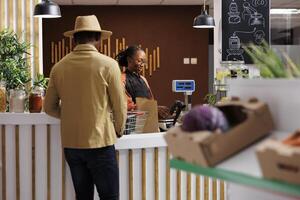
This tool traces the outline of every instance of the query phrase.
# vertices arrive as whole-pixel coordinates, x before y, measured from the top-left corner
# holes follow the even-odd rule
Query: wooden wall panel
[[[145,68],[144,73],[159,104],[169,106],[173,103],[175,99],[184,100],[182,93],[173,93],[171,87],[171,83],[173,79],[194,79],[196,82],[196,90],[192,97],[193,104],[202,103],[203,98],[208,92],[208,29],[193,29],[192,24],[193,18],[199,14],[199,6],[60,6],[64,17],[57,19],[47,19],[43,20],[43,37],[44,73],[48,76],[51,69],[54,64],[51,59],[51,42],[57,43],[63,39],[63,32],[73,29],[76,16],[94,14],[99,18],[101,28],[112,31],[113,33],[108,46],[107,40],[101,45],[100,50],[104,53],[104,45],[106,45],[106,54],[114,57],[123,49],[133,44],[140,45],[143,49],[148,50],[148,60],[153,65]],[[183,57],[198,58],[198,64],[194,65],[183,65]],[[66,46],[71,50],[70,46],[66,42]]]
[[[41,52],[40,43],[39,36],[40,38],[40,31],[41,25],[39,21],[41,19],[34,19],[33,14],[33,10],[35,5],[42,0],[0,0],[0,31],[7,29],[15,31],[17,33],[21,40],[25,40],[31,44],[31,48],[27,51],[30,53],[28,61],[30,65],[30,69],[32,77],[34,77],[36,73],[43,73],[41,66],[39,65]]]

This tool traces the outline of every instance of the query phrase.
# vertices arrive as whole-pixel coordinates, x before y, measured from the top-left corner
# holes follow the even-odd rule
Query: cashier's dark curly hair
[[[139,46],[133,45],[135,46],[130,46],[125,50],[121,52],[117,55],[115,59],[116,59],[119,64],[120,68],[125,67],[127,68],[128,66],[128,60],[126,60],[130,57],[133,57],[136,53],[137,51],[142,50]]]

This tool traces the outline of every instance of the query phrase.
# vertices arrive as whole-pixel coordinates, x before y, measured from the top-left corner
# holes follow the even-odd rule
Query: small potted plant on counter
[[[26,93],[24,88],[26,84],[31,80],[30,77],[28,62],[27,61],[29,53],[27,51],[30,46],[27,42],[21,42],[16,33],[15,33],[6,29],[0,32],[0,73],[2,77],[1,81],[5,81],[5,85],[6,91],[9,91],[9,112],[24,112],[25,106]]]
[[[32,113],[37,113],[41,112],[43,105],[43,99],[45,91],[47,88],[48,81],[47,80],[42,74],[37,74],[37,75],[33,83],[33,86],[29,95],[29,112]]]

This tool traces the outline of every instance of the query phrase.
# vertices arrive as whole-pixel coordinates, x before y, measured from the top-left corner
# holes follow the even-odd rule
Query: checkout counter
[[[0,200],[8,199],[11,200],[18,199],[31,200],[34,198],[40,200],[44,199],[57,200],[75,200],[75,195],[70,174],[69,168],[64,160],[60,137],[60,120],[51,117],[43,113],[0,113]],[[116,146],[120,175],[120,200],[167,200],[184,199],[182,200],[217,199],[224,200],[226,192],[225,183],[218,180],[176,170],[169,167],[170,155],[164,138],[165,132],[147,133],[141,133],[137,134],[135,130],[138,124],[137,119],[144,119],[144,115],[138,112],[134,112],[129,115],[126,129],[131,134],[125,135],[117,140]],[[173,92],[183,92],[185,96],[185,104],[177,100],[171,109],[174,117],[168,121],[160,121],[161,128],[165,130],[174,125],[180,114],[183,108],[191,108],[191,100],[190,96],[195,89],[195,82],[190,80],[177,80],[173,82]],[[96,191],[94,199],[98,199]]]
[[[60,121],[43,113],[0,113],[0,200],[8,199],[11,200],[21,197],[25,200],[32,200],[34,195],[36,199],[64,200],[75,200],[75,195],[71,180],[69,169],[63,158],[60,139]],[[198,200],[201,196],[201,199],[224,199],[226,191],[224,183],[220,181],[175,170],[169,168],[169,162],[170,156],[163,137],[165,133],[164,132],[149,134],[135,134],[125,135],[117,141],[116,146],[120,170],[120,199],[125,200],[172,200],[177,199]],[[98,199],[96,193],[95,191],[95,199]]]

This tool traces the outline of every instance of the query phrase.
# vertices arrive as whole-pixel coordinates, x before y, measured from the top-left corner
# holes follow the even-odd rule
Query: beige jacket
[[[51,116],[61,119],[61,135],[63,147],[80,148],[97,148],[112,145],[115,143],[117,135],[122,136],[126,120],[126,115],[127,109],[125,97],[125,92],[121,82],[121,74],[117,62],[111,58],[101,54],[97,50],[94,46],[87,44],[82,44],[76,46],[73,52],[67,55],[52,68],[50,75],[50,79],[45,99],[44,106],[45,112]]]

